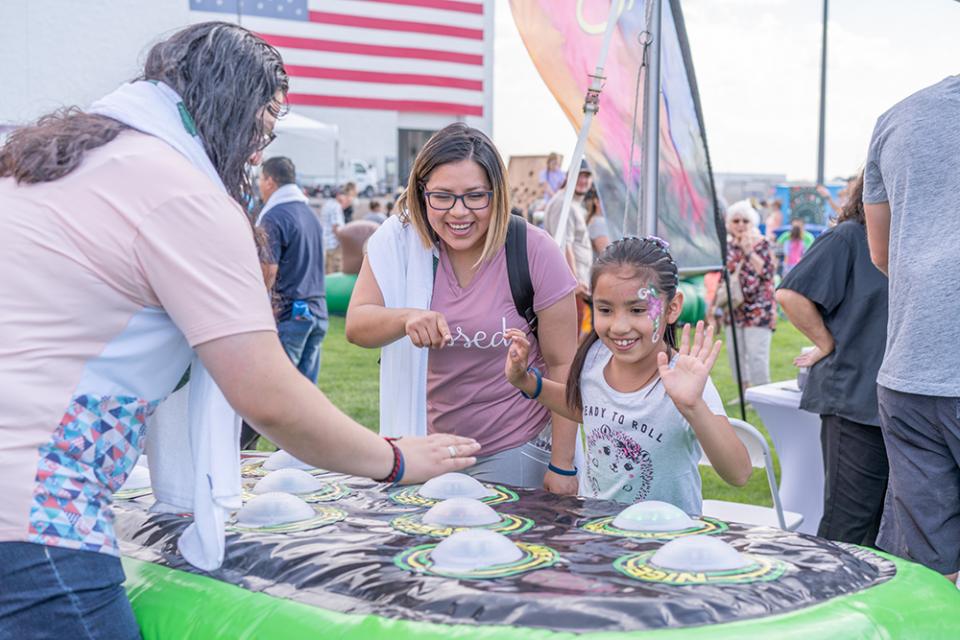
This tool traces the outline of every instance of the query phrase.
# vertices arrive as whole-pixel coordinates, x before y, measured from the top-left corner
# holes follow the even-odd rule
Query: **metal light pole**
[[[825,129],[826,83],[827,49],[828,7],[828,0],[823,0],[822,43],[821,59],[820,84],[819,125],[818,159],[817,170],[817,184],[820,185],[824,184]]]
[[[641,225],[638,225],[644,235],[657,235],[657,214],[659,179],[659,152],[661,68],[660,59],[662,34],[661,23],[661,0],[650,0],[652,4],[651,23],[650,27],[652,39],[646,73],[644,104],[643,143],[643,159],[641,167]]]

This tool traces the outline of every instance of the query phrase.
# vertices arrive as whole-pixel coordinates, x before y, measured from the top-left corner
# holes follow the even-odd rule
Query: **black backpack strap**
[[[524,219],[516,215],[510,215],[507,233],[505,250],[506,256],[508,277],[512,296],[518,314],[526,320],[534,336],[537,337],[537,318],[534,308],[534,290],[530,275],[527,254],[527,224]]]

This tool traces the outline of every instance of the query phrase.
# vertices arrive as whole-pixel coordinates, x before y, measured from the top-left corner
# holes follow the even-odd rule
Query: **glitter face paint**
[[[652,342],[655,343],[660,339],[660,333],[661,319],[663,311],[663,302],[659,297],[656,289],[652,284],[638,290],[638,298],[648,303],[648,314],[653,322],[653,331]]]

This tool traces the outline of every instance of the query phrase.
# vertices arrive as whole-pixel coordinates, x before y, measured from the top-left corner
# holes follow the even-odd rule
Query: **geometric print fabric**
[[[119,555],[113,525],[113,514],[110,508],[113,493],[124,483],[142,450],[146,420],[160,401],[149,402],[133,396],[101,396],[81,395],[73,398],[50,442],[41,447],[29,520],[28,540],[43,544]]]

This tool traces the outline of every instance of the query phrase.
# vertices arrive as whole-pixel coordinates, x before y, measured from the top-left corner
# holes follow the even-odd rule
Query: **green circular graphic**
[[[331,482],[324,482],[320,490],[316,492],[304,494],[293,494],[308,503],[331,502],[337,501],[351,494],[353,490],[338,482],[329,481]],[[242,498],[245,503],[258,495],[244,488],[242,494]]]
[[[395,503],[406,506],[429,507],[441,502],[441,500],[420,496],[418,492],[421,485],[413,485],[390,493],[390,499]],[[484,486],[494,491],[495,495],[478,499],[490,506],[506,503],[519,501],[519,497],[516,492],[502,485],[492,485],[484,484]]]
[[[615,569],[628,577],[645,582],[678,586],[728,584],[745,584],[772,581],[781,577],[788,567],[787,563],[775,558],[751,554],[744,554],[753,562],[748,566],[741,569],[723,571],[701,572],[689,572],[664,569],[651,565],[650,560],[656,551],[647,551],[620,557],[613,564]]]
[[[347,516],[347,512],[339,508],[331,506],[318,506],[314,508],[316,515],[312,518],[305,520],[282,524],[260,527],[250,527],[237,524],[233,519],[226,527],[227,531],[246,533],[290,533],[310,530],[326,526],[344,520]]]
[[[665,541],[692,535],[710,535],[723,533],[729,529],[727,523],[713,518],[705,517],[695,518],[700,523],[696,526],[681,530],[656,532],[627,530],[613,526],[614,515],[588,521],[579,528],[592,533],[609,536],[635,538],[649,540],[661,540]]]
[[[531,571],[552,566],[559,561],[559,554],[552,548],[542,545],[518,542],[517,545],[525,555],[515,562],[493,566],[462,573],[445,572],[434,569],[430,554],[437,544],[420,545],[395,556],[394,564],[404,570],[424,574],[467,580],[480,580],[510,577]]]
[[[149,487],[142,487],[142,488],[119,490],[112,495],[112,499],[124,501],[131,500],[152,494],[152,489]]]
[[[396,517],[390,523],[393,528],[403,533],[411,535],[423,535],[440,538],[449,536],[456,532],[471,529],[487,529],[506,535],[516,535],[526,532],[534,526],[534,521],[528,518],[511,514],[501,514],[501,520],[496,523],[474,527],[439,525],[426,524],[422,522],[423,513],[416,513]]]
[[[241,466],[241,476],[264,477],[274,470],[263,469],[262,465],[264,464],[265,459],[248,462],[244,462]],[[305,470],[308,473],[312,475],[320,475],[328,472],[323,469],[315,469]]]

